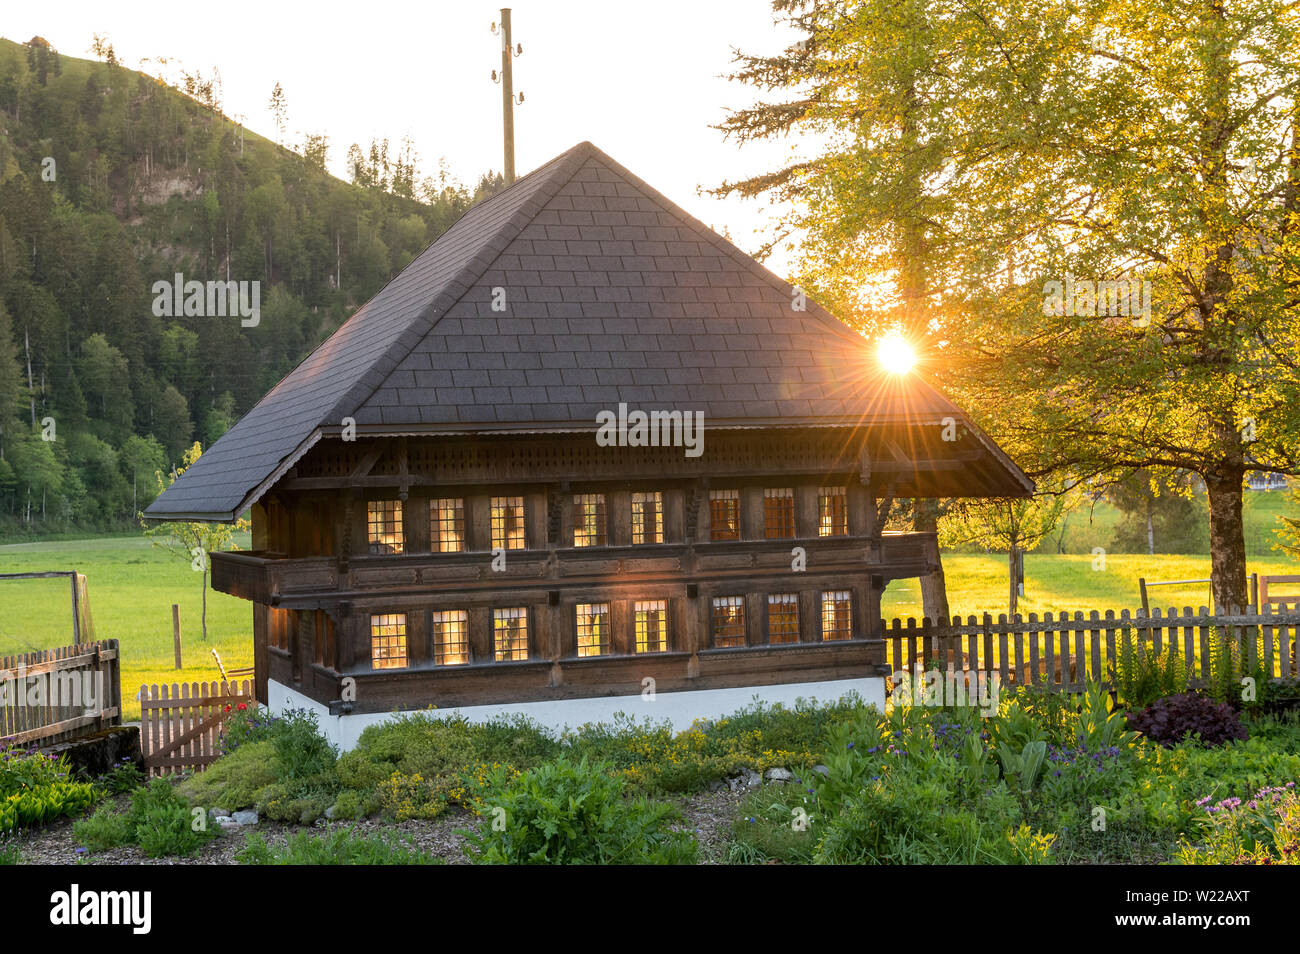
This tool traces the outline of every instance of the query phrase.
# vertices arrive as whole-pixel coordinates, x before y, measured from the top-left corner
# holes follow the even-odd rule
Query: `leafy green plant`
[[[81,814],[99,800],[100,792],[93,783],[73,781],[70,767],[66,757],[52,758],[37,752],[6,748],[0,750],[0,832],[47,823],[61,817]]]
[[[1172,645],[1157,653],[1147,638],[1126,627],[1121,630],[1121,648],[1116,661],[1116,691],[1121,701],[1131,708],[1144,708],[1158,698],[1186,692],[1189,682],[1185,662]]]
[[[98,851],[129,844],[138,844],[148,857],[189,856],[217,834],[207,825],[205,816],[197,815],[187,802],[166,779],[154,779],[150,784],[135,791],[125,812],[118,812],[106,805],[89,818],[74,823],[74,835],[89,851]]]
[[[1004,748],[999,749],[997,754],[1003,769],[1003,775],[1010,787],[1021,794],[1028,794],[1032,791],[1044,764],[1047,752],[1047,743],[1043,740],[1037,740],[1026,744],[1018,754]]]
[[[17,865],[21,863],[21,851],[18,839],[7,832],[0,832],[0,866]]]
[[[1253,864],[1300,864],[1300,802],[1293,782],[1286,785],[1262,789],[1247,800],[1232,797],[1210,805],[1208,797],[1199,803],[1206,813],[1204,838],[1201,842],[1184,841],[1180,847],[1178,858],[1181,863],[1194,865]]]
[[[237,861],[247,865],[421,865],[442,864],[442,860],[391,835],[364,836],[350,827],[321,834],[307,833],[289,834],[284,847],[271,846],[262,834],[256,832],[248,834],[246,847],[236,854]]]
[[[485,820],[479,832],[464,831],[467,853],[476,863],[505,864],[694,864],[698,847],[693,835],[670,828],[681,814],[668,804],[624,797],[624,782],[604,763],[590,763],[584,758],[576,762],[560,758],[512,778],[505,770],[497,769],[475,809]]]

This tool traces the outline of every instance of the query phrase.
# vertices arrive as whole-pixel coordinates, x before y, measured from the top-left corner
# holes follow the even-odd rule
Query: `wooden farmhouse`
[[[252,603],[257,692],[272,708],[312,706],[338,742],[351,746],[362,727],[393,712],[434,708],[476,717],[517,710],[554,727],[605,718],[618,710],[686,723],[734,710],[754,699],[837,698],[848,690],[883,701],[879,598],[889,580],[927,575],[940,559],[934,534],[884,532],[881,516],[895,497],[1026,496],[1034,485],[962,411],[915,374],[884,374],[871,344],[590,144],[584,142],[470,210],[273,389],[146,511],[151,520],[230,521],[251,508],[252,550],[211,554],[213,587]]]

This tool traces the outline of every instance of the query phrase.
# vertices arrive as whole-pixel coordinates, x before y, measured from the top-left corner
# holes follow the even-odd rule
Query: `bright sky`
[[[422,174],[434,174],[443,156],[452,174],[471,186],[481,172],[502,169],[501,90],[489,77],[500,65],[500,39],[489,31],[501,8],[490,0],[432,0],[363,5],[326,2],[283,4],[243,0],[197,5],[62,0],[59,4],[9,3],[0,15],[0,33],[20,43],[40,34],[64,54],[88,58],[93,34],[107,36],[122,64],[138,68],[143,58],[165,56],[208,78],[216,65],[221,73],[223,110],[269,138],[276,138],[268,102],[276,81],[284,87],[288,108],[288,141],[299,143],[305,131],[329,135],[331,171],[343,178],[347,145],[388,137],[391,155],[406,134],[416,143]],[[733,46],[749,52],[775,53],[797,37],[773,23],[769,0],[659,0],[634,4],[610,0],[518,0],[512,6],[513,40],[524,48],[515,62],[515,87],[527,100],[516,109],[516,168],[521,175],[582,140],[591,141],[683,207],[752,253],[768,236],[764,228],[772,212],[757,201],[698,196],[697,189],[773,168],[790,156],[791,142],[752,144],[742,150],[711,128],[732,109],[752,102],[753,90],[721,78],[730,66]],[[780,249],[767,264],[784,274],[788,254]]]

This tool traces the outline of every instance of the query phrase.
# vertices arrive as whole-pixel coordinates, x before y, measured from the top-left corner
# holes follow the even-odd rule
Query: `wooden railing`
[[[9,656],[0,657],[0,746],[46,747],[121,723],[120,664],[118,640],[110,639]]]
[[[1210,681],[1213,643],[1220,639],[1235,647],[1244,673],[1259,671],[1274,679],[1298,676],[1297,640],[1300,635],[1300,605],[1275,608],[1265,605],[1259,613],[1249,610],[1210,615],[1206,607],[1145,614],[1083,612],[1020,616],[954,617],[950,624],[895,619],[882,630],[886,664],[893,673],[937,666],[941,671],[997,673],[1003,684],[1037,684],[1065,690],[1081,690],[1088,681],[1114,686],[1117,662],[1127,641],[1135,649],[1140,638],[1148,651],[1170,651],[1181,659],[1191,687],[1205,687]]]

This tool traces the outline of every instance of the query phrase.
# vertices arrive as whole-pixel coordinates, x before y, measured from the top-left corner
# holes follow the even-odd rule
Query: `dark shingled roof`
[[[792,288],[590,144],[583,142],[515,183],[512,187],[472,208],[284,379],[147,509],[146,518],[230,519],[250,505],[322,436],[352,416],[361,434],[595,429],[595,414],[625,401],[632,407],[703,411],[709,427],[938,421],[946,416],[968,420],[947,398],[915,376],[886,384],[865,341],[812,301],[796,311]],[[1026,493],[1033,485],[986,437],[976,434],[1007,471],[1007,493]]]

